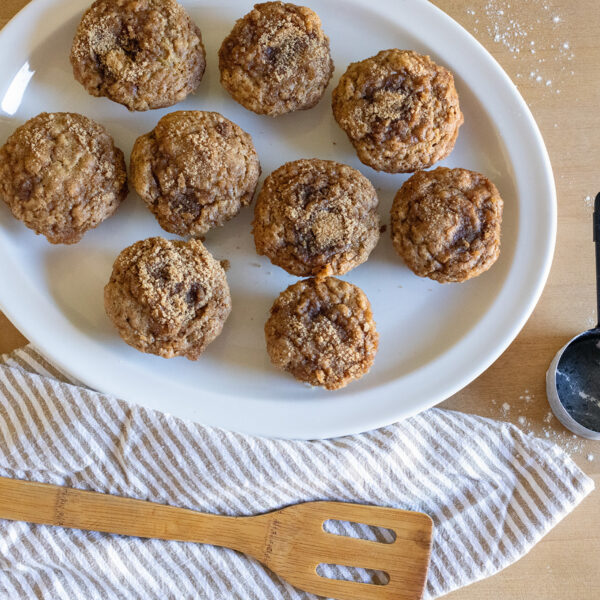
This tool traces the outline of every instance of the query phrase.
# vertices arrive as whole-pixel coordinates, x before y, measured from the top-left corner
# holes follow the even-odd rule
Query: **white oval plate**
[[[335,159],[360,169],[379,190],[383,222],[389,224],[390,201],[407,176],[379,174],[361,164],[331,115],[330,92],[349,63],[373,55],[383,48],[400,47],[427,53],[454,72],[465,118],[454,153],[441,164],[481,171],[497,183],[505,202],[501,258],[490,271],[467,283],[443,285],[414,276],[394,253],[388,230],[368,262],[343,277],[363,288],[371,301],[381,340],[374,367],[366,377],[337,392],[313,389],[272,368],[265,350],[263,327],[271,304],[280,292],[296,280],[255,253],[250,230],[252,209],[246,209],[226,226],[208,234],[206,244],[216,257],[229,259],[233,310],[223,332],[197,363],[181,359],[166,360],[137,352],[122,342],[103,311],[103,289],[118,251],[137,240],[164,233],[133,192],[115,216],[87,235],[78,246],[52,246],[11,217],[5,205],[0,206],[0,304],[4,312],[45,356],[92,388],[184,418],[237,431],[287,438],[322,438],[363,431],[400,420],[435,405],[472,381],[504,351],[525,323],[540,296],[552,260],[556,227],[556,199],[551,167],[539,129],[513,83],[483,47],[443,12],[424,0],[347,1],[311,0],[307,3],[322,17],[337,70],[322,102],[311,110],[274,119],[255,115],[233,102],[218,84],[217,49],[235,20],[249,10],[252,2],[208,0],[182,2],[203,32],[209,66],[198,93],[174,108],[134,114],[108,100],[93,98],[73,79],[68,53],[76,26],[89,0],[33,0],[0,34],[0,144],[19,125],[41,111],[77,111],[103,123],[127,155],[137,136],[151,129],[162,115],[177,109],[217,110],[252,134],[265,175],[284,162],[302,157]]]

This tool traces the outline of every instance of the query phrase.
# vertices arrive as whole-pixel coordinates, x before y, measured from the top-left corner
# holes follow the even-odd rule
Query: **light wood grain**
[[[556,257],[547,287],[532,317],[516,340],[497,362],[472,384],[444,403],[444,407],[489,417],[509,420],[520,426],[519,417],[526,418],[526,428],[539,436],[549,431],[550,437],[571,452],[576,462],[600,485],[600,442],[575,442],[555,420],[548,425],[544,421],[549,409],[545,395],[544,373],[553,355],[571,337],[595,324],[594,258],[591,237],[591,211],[583,199],[600,191],[600,49],[597,26],[600,21],[600,4],[595,0],[492,0],[434,0],[436,4],[474,34],[496,58],[515,82],[531,108],[545,139],[554,169],[559,201],[559,221]],[[517,600],[536,598],[547,600],[594,600],[600,597],[600,492],[596,491],[519,562],[498,575],[447,596],[452,600]],[[520,52],[516,53],[504,43],[502,21],[495,12],[504,10],[508,27],[510,19],[528,33],[527,39],[534,42],[532,53],[519,41]],[[4,320],[0,319],[0,352],[10,350],[21,344],[23,338]],[[0,0],[0,26],[25,4],[26,0]],[[505,403],[512,408],[505,414],[500,407]],[[543,77],[540,82],[530,75]],[[560,47],[569,44],[569,51]]]
[[[0,354],[3,353],[12,351],[12,350],[22,346],[27,343],[26,339],[10,322],[0,311]]]
[[[30,1],[28,0],[3,0],[0,4],[0,27],[2,27],[24,6]]]
[[[209,544],[230,548],[252,556],[298,588],[316,594],[341,600],[420,600],[423,594],[431,550],[433,520],[422,513],[354,504],[331,502],[310,502],[284,508],[267,514],[250,517],[225,517],[138,500],[40,483],[0,478],[0,519],[4,519],[133,536]],[[397,535],[394,543],[383,543],[335,535],[324,531],[323,524],[330,519],[355,522],[390,529]],[[322,563],[383,571],[389,578],[386,585],[373,585],[329,579],[318,575],[316,569]]]

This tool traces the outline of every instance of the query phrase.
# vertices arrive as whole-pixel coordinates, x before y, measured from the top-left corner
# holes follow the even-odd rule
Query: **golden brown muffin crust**
[[[231,300],[225,273],[220,263],[216,261],[199,240],[173,241],[157,237],[137,242],[123,250],[116,259],[110,279],[104,290],[105,309],[124,341],[140,351],[155,354],[165,358],[184,356],[191,360],[197,360],[205,349],[220,333],[231,309]]]
[[[458,130],[463,121],[453,77],[449,71],[433,62],[430,58],[411,51],[392,49],[379,52],[376,56],[350,64],[333,93],[332,105],[335,118],[354,146],[361,161],[375,169],[392,173],[411,172],[427,168],[448,155],[452,150],[458,135]]]
[[[397,193],[392,208],[392,238],[395,249],[415,274],[442,282],[462,282],[478,275],[490,268],[499,257],[503,202],[495,185],[481,174],[463,169],[439,168],[429,172],[418,172],[407,181]]]
[[[75,35],[70,57],[75,77],[92,96],[105,96],[131,110],[141,111],[170,106],[182,100],[198,87],[205,69],[205,54],[200,31],[180,5],[174,0],[96,0],[85,13]]]
[[[265,181],[256,203],[253,230],[257,252],[269,257],[271,261],[293,275],[302,276],[317,275],[326,269],[329,274],[343,274],[367,260],[370,253],[378,242],[380,223],[377,211],[378,199],[372,184],[358,171],[346,165],[332,161],[316,159],[303,159],[285,164],[269,175]]]
[[[212,228],[221,225],[239,213],[240,209],[251,202],[260,176],[260,164],[251,137],[235,124],[216,112],[178,111],[167,115],[161,119],[154,130],[136,140],[131,157],[131,177],[135,188],[165,230],[180,235],[202,235]]]
[[[221,73],[221,83],[234,99],[248,109],[257,113],[275,116],[293,111],[309,109],[318,103],[330,81],[333,71],[333,63],[330,56],[329,40],[322,30],[320,18],[309,8],[281,2],[267,2],[255,5],[253,10],[237,21],[231,32],[223,42],[219,52],[219,66]]]
[[[332,277],[305,279],[289,287],[280,295],[271,308],[271,314],[265,326],[267,349],[273,364],[279,368],[289,372],[298,380],[331,390],[339,389],[366,374],[372,366],[377,351],[378,337],[369,301],[361,289],[351,284]]]
[[[14,216],[35,232],[46,236],[49,242],[71,244],[78,242],[88,230],[94,228],[114,213],[127,194],[127,177],[123,152],[115,147],[113,139],[101,125],[82,115],[71,113],[41,113],[14,131],[0,151],[0,196],[9,207]]]

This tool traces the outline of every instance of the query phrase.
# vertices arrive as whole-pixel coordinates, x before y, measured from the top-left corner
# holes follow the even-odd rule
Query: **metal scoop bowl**
[[[574,433],[587,439],[600,440],[600,322],[596,327],[577,336],[567,343],[556,355],[551,363],[546,375],[546,386],[548,400],[554,414],[565,427]],[[596,260],[597,315],[600,320],[600,193],[595,197],[594,216],[594,236]]]

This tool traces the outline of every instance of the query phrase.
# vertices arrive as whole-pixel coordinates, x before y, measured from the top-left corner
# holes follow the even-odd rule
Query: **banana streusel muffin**
[[[241,208],[252,201],[260,173],[259,159],[250,136],[235,124],[216,112],[178,111],[164,116],[152,131],[136,140],[131,157],[131,176],[134,187],[153,213],[164,230],[175,234],[198,236],[236,216]]]
[[[323,274],[343,274],[367,260],[370,253],[378,242],[380,223],[377,211],[378,199],[375,190],[369,180],[358,171],[346,165],[332,161],[316,159],[303,159],[284,164],[268,176],[257,199],[253,229],[257,253],[269,257],[271,261],[293,275],[304,276]]]
[[[197,360],[205,349],[220,333],[231,309],[231,300],[225,272],[221,266],[199,240],[183,241],[173,241],[158,237],[136,242],[123,250],[116,259],[110,279],[104,290],[105,309],[124,341],[138,350],[168,358],[183,356],[191,360]]]
[[[361,161],[374,169],[391,173],[411,172],[428,168],[451,153],[457,138],[459,128],[464,120],[461,111],[452,73],[433,62],[430,58],[411,51],[392,49],[379,52],[376,56],[351,64],[341,78],[333,93],[333,111],[336,120],[355,148]]]
[[[198,87],[205,69],[205,54],[200,31],[176,0],[96,0],[85,13],[79,25],[73,43],[70,57],[75,77],[92,96],[105,96],[133,111],[142,111],[170,106],[181,101]]]
[[[378,337],[369,301],[361,289],[351,284],[332,277],[306,279],[295,284],[282,292],[271,308],[271,314],[265,326],[267,350],[274,365],[292,374],[296,379],[331,390],[339,389],[366,374],[372,366],[377,351]]]
[[[231,32],[223,42],[219,52],[219,66],[221,73],[221,83],[234,99],[248,109],[259,114],[275,116],[294,111],[312,108],[321,98],[331,78],[333,71],[333,63],[330,56],[329,39],[322,31],[320,18],[309,8],[281,2],[267,2],[255,5],[253,10],[237,21]]]
[[[429,172],[418,172],[406,181],[395,197],[391,213],[392,238],[395,249],[415,274],[442,282],[461,282],[481,274],[492,266],[499,256],[503,202],[495,185],[481,174],[463,169],[439,168]]]
[[[123,152],[115,147],[113,139],[101,125],[82,115],[74,113],[41,113],[16,129],[0,150],[0,197],[8,206],[14,216],[38,234],[42,234],[52,243],[72,244],[78,242],[88,230],[94,228],[114,213],[127,194],[127,176]]]

